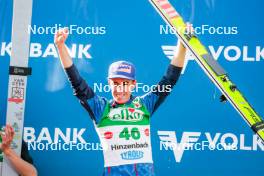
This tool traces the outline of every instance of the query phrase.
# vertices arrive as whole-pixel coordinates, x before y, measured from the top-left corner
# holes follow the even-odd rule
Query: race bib
[[[113,126],[109,126],[97,128],[97,131],[100,137],[101,143],[103,147],[105,167],[123,165],[127,164],[142,163],[153,163],[152,156],[151,148],[150,133],[150,125],[115,125]]]

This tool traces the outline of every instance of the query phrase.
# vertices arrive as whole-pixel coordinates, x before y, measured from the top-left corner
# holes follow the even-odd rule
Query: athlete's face
[[[132,90],[135,88],[136,82],[135,80],[131,80],[122,78],[111,78],[113,79],[109,79],[108,82],[111,88],[113,98],[115,101],[116,102],[120,104],[123,104],[129,101],[131,94]]]

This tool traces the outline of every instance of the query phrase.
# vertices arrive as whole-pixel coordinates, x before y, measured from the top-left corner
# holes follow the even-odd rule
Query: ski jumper
[[[169,65],[166,73],[156,87],[142,96],[132,96],[128,102],[124,104],[119,104],[110,99],[110,101],[103,97],[96,95],[86,82],[80,75],[74,64],[70,67],[65,69],[74,92],[74,95],[79,99],[81,104],[88,112],[93,122],[103,148],[104,162],[104,176],[152,176],[154,175],[152,155],[150,135],[150,118],[157,109],[169,94],[171,90],[176,83],[180,75],[182,68],[171,65]]]

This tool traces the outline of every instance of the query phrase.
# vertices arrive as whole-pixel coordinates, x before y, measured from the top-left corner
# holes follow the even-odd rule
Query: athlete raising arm
[[[109,68],[108,77],[108,82],[111,88],[113,100],[108,100],[95,94],[94,92],[80,75],[71,58],[67,50],[65,43],[68,36],[67,28],[59,31],[55,34],[54,39],[60,58],[62,65],[68,77],[74,91],[74,95],[78,97],[82,105],[88,112],[95,125],[95,127],[101,142],[105,146],[103,151],[104,155],[104,175],[119,176],[154,176],[150,136],[150,117],[170,93],[171,89],[176,83],[180,75],[184,62],[186,50],[182,44],[178,41],[177,50],[165,74],[157,86],[149,92],[142,96],[132,96],[132,90],[136,85],[135,68],[132,63],[125,61],[120,61],[112,63]]]

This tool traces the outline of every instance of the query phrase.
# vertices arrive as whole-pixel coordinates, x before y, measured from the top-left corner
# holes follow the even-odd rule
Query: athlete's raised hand
[[[184,45],[180,39],[178,39],[178,42],[176,51],[173,58],[171,62],[171,64],[178,67],[182,67],[184,66],[186,51],[186,49]],[[186,25],[185,29],[184,29],[186,33],[190,33],[191,35],[195,35],[194,30],[192,24],[188,23],[186,23]]]
[[[69,33],[68,28],[65,28],[58,30],[54,36],[54,42],[58,50],[59,56],[60,59],[63,67],[66,68],[70,67],[73,63],[70,56],[66,46],[65,43],[65,42],[67,38]]]
[[[54,43],[58,46],[62,44],[64,44],[67,39],[69,33],[68,28],[63,28],[57,31],[56,32],[54,36]]]

